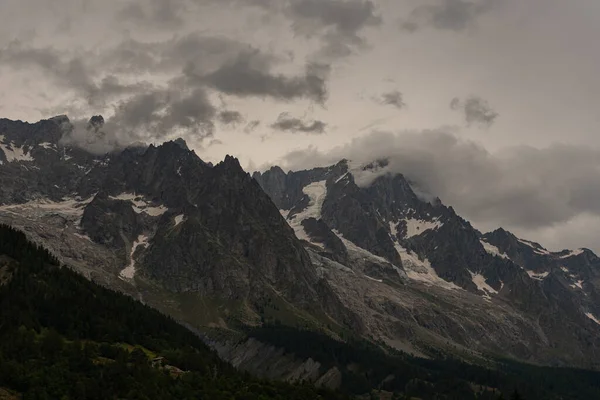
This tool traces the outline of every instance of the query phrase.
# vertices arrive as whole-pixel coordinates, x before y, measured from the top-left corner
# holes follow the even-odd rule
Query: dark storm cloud
[[[62,141],[77,145],[95,153],[104,153],[137,142],[145,142],[163,139],[173,132],[183,132],[201,139],[213,137],[214,131],[214,121],[217,111],[204,90],[200,88],[189,90],[173,87],[158,89],[145,93],[138,94],[120,102],[115,108],[115,114],[107,120],[102,129],[104,135],[91,143],[89,139],[90,135],[86,128],[88,123],[84,120],[73,121],[74,129],[68,132]]]
[[[58,84],[86,94],[94,90],[94,85],[90,73],[81,58],[69,58],[65,55],[57,50],[52,48],[44,48],[40,49],[22,45],[17,42],[13,42],[5,48],[0,50],[0,62],[15,69],[37,68],[42,72],[54,80]]]
[[[201,86],[208,86],[225,94],[241,97],[269,97],[275,99],[288,101],[304,98],[323,104],[327,98],[327,83],[330,73],[330,67],[324,64],[310,63],[306,65],[304,74],[288,75],[273,72],[273,68],[281,61],[278,57],[254,48],[248,44],[222,37],[208,36],[197,33],[193,33],[163,42],[147,43],[134,40],[127,40],[101,57],[101,66],[116,73],[148,72],[163,73],[184,71],[176,79],[185,80],[188,85]]]
[[[87,102],[90,106],[100,106],[117,96],[137,93],[148,89],[152,86],[146,82],[138,82],[131,84],[124,83],[117,77],[113,75],[107,75],[100,79],[95,79],[97,72],[88,65],[84,56],[70,55],[52,48],[33,48],[16,43],[12,43],[5,48],[0,50],[0,63],[16,69],[25,69],[29,68],[36,69],[61,87],[73,91]]]
[[[438,4],[432,5],[423,5],[419,6],[413,10],[408,19],[401,23],[401,27],[408,31],[413,32],[424,26],[429,26],[440,30],[463,31],[472,25],[479,16],[489,11],[497,0],[438,0]]]
[[[205,137],[212,135],[215,122],[234,124],[245,122],[241,114],[233,111],[218,112],[207,96],[208,88],[232,96],[269,98],[287,102],[300,99],[308,99],[323,105],[327,98],[327,82],[330,72],[330,66],[308,62],[303,73],[289,76],[272,71],[281,59],[240,42],[221,37],[205,36],[197,32],[159,42],[142,42],[129,39],[114,47],[95,53],[60,52],[50,48],[35,49],[14,43],[0,50],[0,62],[15,69],[36,68],[61,87],[74,91],[79,98],[86,100],[96,113],[107,106],[108,100],[113,102],[114,116],[108,118],[104,129],[113,140],[111,144],[167,137],[170,133],[183,131]],[[135,80],[141,73],[158,74],[168,77],[166,82],[152,84]],[[248,125],[248,132],[256,127]]]
[[[382,19],[378,14],[376,6],[372,1],[356,0],[290,0],[285,13],[292,21],[293,27],[297,33],[310,37],[319,35],[323,42],[323,47],[316,54],[317,59],[328,59],[344,57],[354,53],[356,49],[365,48],[365,42],[361,34],[364,28],[381,25]]]
[[[350,0],[293,0],[289,8],[289,12],[292,18],[296,21],[297,29],[313,28],[316,24],[322,27],[331,27],[346,36],[356,36],[360,30],[367,26],[379,25],[382,21],[380,17],[376,14],[376,7],[372,1]]]
[[[310,64],[306,68],[306,73],[302,76],[289,77],[269,71],[270,65],[263,59],[256,59],[253,53],[242,53],[234,60],[223,65],[215,71],[202,77],[201,80],[213,88],[223,93],[240,97],[269,97],[281,100],[291,100],[301,98],[311,99],[318,103],[323,104],[327,97],[326,83],[330,70],[324,66]]]
[[[261,122],[257,120],[253,120],[253,121],[248,122],[244,129],[244,133],[248,134],[253,132],[255,130],[260,126]]]
[[[222,124],[227,125],[236,125],[240,123],[244,122],[245,119],[241,113],[237,111],[229,110],[224,110],[220,112],[219,111],[218,118],[219,120]]]
[[[390,165],[380,173],[398,172],[403,174],[420,188],[423,192],[440,198],[457,209],[464,216],[479,223],[489,223],[526,229],[537,229],[563,223],[579,215],[600,215],[600,204],[597,200],[600,195],[600,150],[581,146],[553,145],[540,149],[522,146],[493,154],[475,142],[459,138],[453,134],[438,130],[398,134],[379,132],[355,139],[351,143],[326,152],[312,148],[291,152],[279,162],[284,169],[300,170],[308,167],[330,165],[344,158],[360,162],[367,162],[383,158],[390,160]],[[378,175],[373,174],[362,181],[366,185],[370,184]]]
[[[279,115],[278,119],[275,123],[271,124],[271,128],[281,131],[287,132],[298,133],[323,134],[327,126],[326,122],[315,120],[317,121],[303,121],[302,119],[293,117],[287,113],[283,113]]]
[[[242,53],[254,53],[254,60],[258,60],[262,57],[264,63],[273,62],[275,57],[259,52],[248,44],[224,37],[208,35],[197,32],[193,32],[185,35],[177,36],[165,41],[141,41],[129,38],[125,40],[113,48],[107,50],[100,54],[97,61],[103,69],[123,73],[133,73],[148,72],[153,73],[180,72],[185,65],[193,64],[196,71],[202,74],[217,68],[226,62],[230,61]]]
[[[495,121],[499,115],[498,113],[491,108],[487,101],[477,96],[471,96],[462,101],[458,98],[453,98],[450,103],[450,109],[464,113],[465,119],[468,126],[475,124],[477,124],[490,127]]]
[[[391,90],[393,91],[383,93],[381,96],[374,99],[376,102],[382,105],[387,105],[392,106],[398,109],[402,109],[407,106],[404,101],[403,95],[400,91],[396,90]]]

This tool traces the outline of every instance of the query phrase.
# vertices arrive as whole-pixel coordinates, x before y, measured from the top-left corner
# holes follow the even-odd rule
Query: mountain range
[[[354,338],[425,359],[451,356],[470,363],[488,365],[492,360],[508,359],[540,365],[597,369],[600,352],[600,260],[589,248],[552,252],[533,241],[522,239],[501,228],[482,234],[441,200],[418,192],[416,183],[390,170],[384,158],[364,165],[345,159],[334,165],[303,171],[284,171],[276,166],[265,172],[247,173],[232,156],[215,165],[203,161],[180,139],[157,146],[136,146],[96,155],[63,139],[72,127],[65,115],[33,124],[0,119],[0,222],[21,230],[31,240],[45,247],[61,262],[96,283],[124,293],[174,318],[200,336],[233,366],[273,379],[312,381],[331,388],[339,388],[342,371],[301,355],[286,353],[264,336],[260,339],[248,333],[261,327],[283,326],[321,334],[341,342]],[[94,116],[88,126],[89,142],[102,140],[102,118]]]

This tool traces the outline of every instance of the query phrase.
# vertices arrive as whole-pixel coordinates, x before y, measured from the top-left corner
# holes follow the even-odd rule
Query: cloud
[[[143,2],[130,1],[117,12],[117,19],[122,22],[129,23],[136,27],[143,26],[153,30],[158,29],[172,29],[181,27],[184,22],[184,16],[187,9],[185,1],[177,0],[147,0]]]
[[[64,53],[50,47],[41,49],[25,46],[18,42],[12,42],[5,48],[0,50],[0,62],[15,69],[32,68],[37,68],[50,77],[61,86],[76,90],[81,93],[86,95],[94,90],[95,86],[93,82],[88,69],[81,58],[75,58],[65,59]]]
[[[440,130],[435,131],[395,133],[377,132],[354,140],[348,144],[324,153],[313,147],[292,152],[283,157],[279,163],[284,169],[296,170],[333,164],[344,158],[366,163],[376,159],[389,159],[389,166],[380,173],[394,172],[402,173],[422,191],[441,198],[445,203],[454,206],[462,216],[489,227],[503,226],[528,231],[554,227],[585,215],[600,217],[600,204],[597,200],[600,196],[600,150],[579,146],[553,145],[540,149],[522,146],[491,153],[477,143],[459,138],[455,134]]]
[[[367,27],[378,26],[382,24],[382,18],[378,15],[376,6],[372,1],[356,0],[291,0],[290,4],[285,13],[293,22],[293,27],[296,32],[307,37],[320,36],[323,42],[323,48],[316,53],[317,59],[330,59],[348,56],[356,50],[365,47],[365,42],[361,35],[362,31]]]
[[[450,108],[456,111],[460,111],[464,113],[465,119],[468,126],[475,124],[489,127],[493,124],[499,115],[498,113],[491,108],[487,101],[477,96],[471,96],[463,101],[456,97],[451,100],[450,104]]]
[[[44,76],[49,78],[56,84],[62,88],[73,91],[91,106],[102,106],[106,102],[118,96],[142,92],[150,89],[151,85],[147,82],[123,83],[119,78],[111,74],[96,80],[97,71],[90,67],[83,56],[73,56],[50,47],[46,48],[36,48],[24,46],[14,41],[5,48],[0,50],[0,62],[15,69],[32,68],[39,70]]]
[[[214,136],[214,121],[217,111],[203,88],[185,89],[172,86],[165,88],[161,88],[145,93],[138,94],[118,103],[115,108],[114,115],[107,119],[100,130],[96,130],[95,135],[90,136],[89,122],[83,119],[73,121],[72,126],[65,130],[63,142],[78,146],[96,154],[101,154],[141,142],[146,143],[156,141],[162,141],[170,135],[191,135],[198,139],[205,139]]]
[[[325,131],[327,124],[322,121],[317,120],[309,122],[302,120],[298,118],[292,117],[287,113],[281,113],[276,122],[271,125],[273,129],[286,132],[298,133],[323,134]]]
[[[413,10],[407,20],[402,21],[401,25],[402,29],[413,32],[424,26],[430,26],[439,30],[463,31],[473,25],[479,16],[484,14],[493,8],[497,0],[438,0],[438,4],[432,5],[420,5]]]
[[[123,41],[114,47],[106,50],[99,55],[97,62],[102,70],[125,74],[149,72],[150,73],[166,73],[175,71],[180,72],[186,66],[192,65],[196,74],[202,75],[214,70],[226,63],[231,62],[242,53],[253,53],[253,59],[255,63],[269,64],[276,60],[273,56],[262,53],[248,44],[222,36],[209,35],[198,32],[192,32],[184,35],[177,35],[170,39],[161,41],[141,41],[129,38]]]
[[[175,130],[179,129],[205,137],[210,137],[213,133],[214,126],[212,121],[216,114],[216,109],[211,103],[205,90],[199,88],[180,92],[169,88],[139,95],[119,104],[114,115],[108,122],[118,131],[126,135],[133,135],[141,139],[146,137],[159,138]]]
[[[243,116],[240,112],[231,110],[224,110],[220,112],[219,111],[218,118],[219,120],[222,124],[227,125],[232,125],[234,126],[240,123],[244,122],[245,118]]]
[[[316,27],[327,28],[333,28],[338,32],[346,36],[356,36],[360,30],[367,26],[379,25],[382,21],[380,16],[376,15],[376,7],[372,1],[352,0],[293,0],[289,9],[289,15],[294,19],[296,24],[295,28],[306,34],[311,34],[307,31]]]
[[[236,97],[256,97],[288,102],[305,99],[324,105],[328,95],[327,84],[330,73],[330,66],[317,63],[306,63],[303,72],[294,75],[273,72],[282,59],[270,53],[256,49],[245,43],[219,36],[208,36],[195,32],[162,41],[146,42],[128,39],[113,47],[94,52],[59,51],[53,48],[33,48],[14,43],[0,50],[0,62],[14,69],[35,68],[59,86],[73,92],[75,98],[86,102],[95,113],[103,113],[108,117],[102,130],[111,141],[108,147],[126,145],[136,141],[159,140],[175,133],[187,133],[203,138],[213,136],[216,121],[227,126],[243,123],[244,119],[239,112],[224,110],[219,112],[209,99],[209,93],[214,91]],[[89,146],[87,133],[78,127],[85,125],[87,119],[82,119],[72,134],[71,141],[95,149],[103,146]],[[138,79],[141,75],[161,77],[151,83]],[[81,110],[81,101],[69,104],[70,110]],[[259,126],[258,122],[245,126],[248,132]],[[319,130],[320,124],[297,128]]]
[[[246,52],[240,54],[232,61],[224,64],[215,71],[204,76],[197,77],[200,81],[225,94],[241,97],[269,97],[281,100],[292,100],[302,98],[307,98],[323,105],[328,96],[326,84],[329,73],[329,67],[324,65],[312,64],[307,65],[304,76],[295,76],[289,77],[282,74],[272,73],[270,70],[271,66],[269,61],[256,52]]]
[[[384,93],[380,97],[373,99],[378,103],[382,105],[389,105],[394,107],[398,109],[402,109],[407,106],[404,102],[403,95],[400,91],[396,90],[392,90],[392,91]]]
[[[260,126],[261,122],[257,120],[253,120],[253,121],[248,122],[244,129],[244,133],[248,134],[253,132],[255,130]]]

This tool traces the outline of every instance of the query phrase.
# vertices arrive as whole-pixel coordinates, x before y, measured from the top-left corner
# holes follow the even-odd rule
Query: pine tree
[[[510,400],[523,400],[523,399],[519,393],[518,390],[515,389],[515,390],[511,396]]]

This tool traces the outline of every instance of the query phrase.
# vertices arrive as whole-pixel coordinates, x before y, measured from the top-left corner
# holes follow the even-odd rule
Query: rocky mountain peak
[[[50,121],[54,122],[59,125],[66,124],[70,124],[70,120],[67,115],[59,115],[57,116],[56,116],[49,118],[49,122]]]
[[[183,149],[187,151],[189,151],[190,150],[186,142],[183,138],[178,138],[173,141],[173,142],[178,145]]]
[[[231,173],[240,173],[244,175],[248,175],[243,169],[239,161],[236,157],[230,155],[226,155],[223,161],[217,164],[214,168],[218,170],[223,170],[227,171]]]
[[[87,126],[87,130],[96,133],[103,127],[105,122],[104,118],[100,115],[95,115],[97,116],[92,116],[89,121]]]

